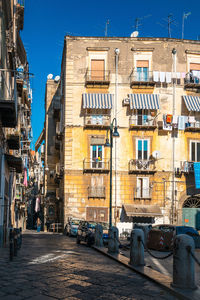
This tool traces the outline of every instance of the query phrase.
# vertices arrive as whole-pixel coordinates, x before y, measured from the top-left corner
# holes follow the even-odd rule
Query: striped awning
[[[83,96],[83,108],[86,109],[112,109],[113,100],[114,96],[113,94],[99,93],[84,93]]]
[[[128,95],[130,102],[130,108],[133,109],[148,109],[155,110],[159,109],[160,106],[159,96],[158,94],[128,94]]]
[[[184,101],[189,112],[190,111],[195,111],[199,112],[200,110],[200,97],[196,96],[183,96]]]

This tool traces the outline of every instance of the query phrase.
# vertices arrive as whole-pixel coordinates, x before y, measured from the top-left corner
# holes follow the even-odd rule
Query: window
[[[150,193],[149,182],[149,178],[147,177],[141,177],[137,178],[137,198],[150,198]]]
[[[199,142],[195,141],[191,141],[190,144],[190,160],[194,162],[199,162],[200,160],[200,140]]]
[[[137,81],[148,81],[149,77],[149,61],[147,60],[138,60],[136,61],[137,75]]]
[[[99,175],[100,176],[95,176],[95,175],[91,177],[91,184],[88,190],[89,194],[87,195],[92,198],[104,198],[105,196],[105,190],[103,176]]]
[[[104,80],[105,68],[105,62],[104,60],[96,59],[91,59],[91,80],[98,81]]]
[[[102,162],[103,156],[103,145],[91,145],[90,152],[91,150],[91,160],[92,168],[99,169],[101,169],[103,166]]]
[[[141,160],[148,160],[149,156],[149,140],[145,139],[138,139],[136,142],[136,159]]]

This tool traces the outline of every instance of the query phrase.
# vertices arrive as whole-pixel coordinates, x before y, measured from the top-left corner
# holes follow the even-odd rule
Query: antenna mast
[[[105,37],[107,37],[108,30],[109,20],[109,18],[106,22],[105,29]]]
[[[192,13],[190,12],[186,13],[183,13],[182,24],[182,39],[184,39],[184,20],[188,18],[187,17]]]

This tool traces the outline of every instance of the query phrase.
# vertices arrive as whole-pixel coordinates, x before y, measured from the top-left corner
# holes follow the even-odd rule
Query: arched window
[[[191,196],[193,197],[190,197],[184,201],[183,206],[183,208],[200,208],[200,197],[196,196]]]

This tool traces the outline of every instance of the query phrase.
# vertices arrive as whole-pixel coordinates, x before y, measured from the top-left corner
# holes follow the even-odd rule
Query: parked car
[[[98,223],[87,221],[81,221],[78,227],[77,238],[76,242],[78,243],[76,244],[80,244],[81,241],[85,242],[89,246],[93,245],[95,241],[95,235],[94,237],[95,231],[95,227],[97,224]]]
[[[149,232],[147,240],[147,246],[149,249],[160,250],[172,250],[173,248],[173,244],[175,236],[181,234],[187,234],[193,237],[196,245],[196,237],[199,237],[199,234],[197,230],[192,227],[188,226],[179,226],[164,224],[160,224],[162,225],[154,225],[150,231]]]
[[[66,235],[73,236],[77,236],[78,227],[80,222],[80,220],[75,218],[72,218],[68,220],[68,222],[65,227],[64,232]]]

